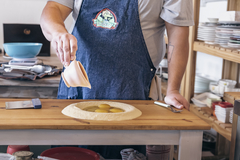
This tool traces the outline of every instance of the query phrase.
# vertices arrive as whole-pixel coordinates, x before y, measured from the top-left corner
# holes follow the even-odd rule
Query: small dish
[[[91,85],[88,78],[87,74],[84,68],[80,62],[75,59],[70,63],[70,65],[65,67],[64,73],[63,71],[61,75],[67,87],[89,87],[87,88],[91,89]]]
[[[218,22],[219,20],[219,18],[209,18],[207,19],[211,22]]]
[[[206,93],[203,93],[193,97],[191,100],[193,101],[193,103],[199,107],[211,107],[207,102],[208,97],[210,99],[218,100],[221,101],[221,98],[218,96],[209,92],[204,92]]]

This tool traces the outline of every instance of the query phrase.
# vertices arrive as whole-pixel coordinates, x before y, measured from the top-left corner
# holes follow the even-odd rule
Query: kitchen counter
[[[61,76],[62,75],[58,75],[56,76],[52,76],[46,77],[32,81],[24,80],[11,80],[1,79],[0,77],[0,97],[5,98],[9,97],[12,98],[56,98],[57,96],[58,88]],[[49,57],[44,57],[40,56],[36,58],[39,58],[37,59],[43,62],[44,64],[49,65],[57,66],[57,68],[62,68],[62,65],[58,58],[55,54],[54,54]],[[0,57],[0,62],[8,62],[9,60],[3,58],[1,54]]]
[[[1,79],[0,77],[0,86],[20,86],[37,87],[58,87],[61,75],[56,75],[58,76],[53,76],[45,77],[41,79],[37,79],[33,81],[14,80],[9,80]],[[62,68],[63,65],[61,63],[56,55],[55,54],[48,57],[44,57],[40,56],[36,58],[41,61],[46,65],[50,65],[57,66],[57,68]],[[9,60],[8,59],[4,59],[2,55],[0,57],[0,62],[9,62]]]
[[[65,116],[60,112],[63,108],[70,104],[88,100],[67,100],[45,99],[41,99],[42,105],[42,109],[29,109],[7,110],[5,108],[5,102],[14,100],[12,99],[0,99],[0,145],[71,145],[122,145],[179,145],[179,160],[185,160],[190,159],[201,160],[202,142],[203,130],[208,130],[212,127],[205,122],[190,112],[186,110],[180,113],[174,113],[167,109],[154,104],[154,101],[140,100],[113,100],[116,102],[126,103],[132,105],[142,111],[142,115],[136,119],[124,121],[98,121],[77,119]]]

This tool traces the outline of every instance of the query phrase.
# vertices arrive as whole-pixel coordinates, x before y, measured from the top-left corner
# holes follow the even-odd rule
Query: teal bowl
[[[37,56],[39,54],[42,47],[42,43],[4,43],[3,45],[4,49],[7,54],[8,55],[13,58],[33,58]]]

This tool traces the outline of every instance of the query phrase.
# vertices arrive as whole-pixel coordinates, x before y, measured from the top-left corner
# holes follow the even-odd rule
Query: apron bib
[[[76,60],[81,62],[85,69],[92,87],[92,89],[77,87],[67,87],[61,78],[59,87],[58,96],[59,99],[114,99],[137,100],[145,100],[149,99],[149,93],[151,82],[155,74],[156,69],[153,64],[149,55],[142,32],[139,18],[138,7],[138,0],[125,0],[121,1],[115,0],[103,0],[99,1],[93,0],[83,0],[79,15],[72,33],[78,40],[78,49],[76,55]]]

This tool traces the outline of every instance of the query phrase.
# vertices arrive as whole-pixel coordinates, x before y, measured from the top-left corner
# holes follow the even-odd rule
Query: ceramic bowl
[[[210,82],[209,86],[209,90],[214,93],[219,94],[219,88],[218,84],[214,82]]]
[[[4,49],[7,54],[8,55],[13,58],[33,58],[37,56],[39,54],[42,47],[42,43],[4,43],[3,45]]]
[[[219,18],[209,18],[207,19],[211,22],[218,22]]]
[[[67,87],[87,87],[91,89],[91,85],[90,85],[88,77],[86,72],[84,68],[80,62],[75,60],[73,60],[70,64],[69,66],[64,66],[66,67],[64,71],[61,75]]]
[[[235,86],[237,82],[233,80],[225,79],[221,79],[221,81],[220,79],[218,83],[221,87],[222,86],[229,88],[235,88]]]

